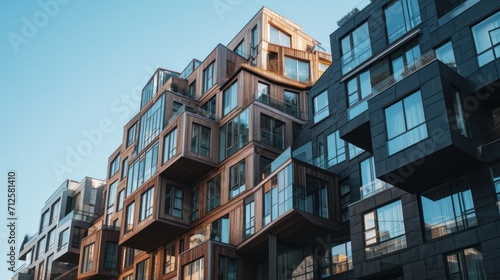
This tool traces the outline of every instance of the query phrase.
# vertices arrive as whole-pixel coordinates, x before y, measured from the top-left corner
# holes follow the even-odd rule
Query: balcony
[[[163,154],[161,158],[162,165],[159,169],[161,175],[179,183],[186,185],[190,185],[196,182],[216,168],[218,161],[218,124],[211,117],[211,113],[201,109],[194,109],[184,105],[172,116],[164,133],[159,137],[163,145]],[[202,127],[204,132],[208,131],[208,136],[200,132],[192,126]]]
[[[300,113],[299,109],[297,105],[288,103],[284,101],[278,99],[267,94],[257,91],[255,94],[255,100],[260,102],[261,103],[269,106],[280,111],[292,116],[296,118],[300,118]]]
[[[78,272],[78,280],[85,280],[97,277],[104,280],[109,279],[117,279],[119,275],[119,259],[118,257],[119,253],[118,246],[120,229],[112,226],[102,225],[97,229],[82,240],[80,252],[80,266],[83,262],[82,258],[83,256],[83,248],[91,244],[94,244],[94,257],[92,269],[84,273],[80,269]],[[115,250],[114,253],[109,250]]]
[[[409,192],[417,191],[432,183],[461,172],[480,163],[480,151],[479,146],[475,140],[477,133],[469,130],[467,124],[469,120],[458,106],[465,96],[473,91],[467,80],[447,65],[435,59],[429,61],[429,57],[421,59],[419,66],[408,70],[407,74],[403,73],[403,78],[398,81],[385,81],[378,87],[381,91],[375,91],[376,95],[369,100],[370,127],[373,144],[373,150],[376,173],[378,178],[397,187]],[[398,137],[388,141],[387,122],[385,116],[386,108],[400,102],[406,102],[406,98],[418,92],[420,94],[423,123],[414,128],[409,129]],[[392,146],[395,140],[400,142],[406,139],[413,139],[415,134],[423,134],[416,141],[411,141],[396,149]],[[409,118],[403,110],[403,119]]]

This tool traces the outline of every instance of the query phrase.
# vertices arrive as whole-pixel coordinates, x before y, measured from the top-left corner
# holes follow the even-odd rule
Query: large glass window
[[[108,202],[107,207],[110,208],[114,206],[116,198],[118,184],[118,180],[115,180],[109,187],[108,198]],[[112,208],[111,211],[113,210]]]
[[[232,120],[225,125],[220,128],[220,161],[224,160],[224,159],[233,154],[238,150],[248,143],[249,139],[249,115],[248,110],[245,110]]]
[[[261,141],[266,144],[282,149],[286,148],[285,147],[285,123],[282,122],[261,113]]]
[[[361,189],[361,198],[363,199],[388,188],[392,186],[387,183],[376,178],[375,168],[373,156],[360,163],[360,167],[361,181],[362,184]]]
[[[348,115],[349,121],[364,112],[368,109],[368,98],[372,93],[372,89],[369,70],[360,74],[347,82],[348,104]]]
[[[284,75],[289,78],[296,80],[300,82],[308,82],[310,79],[309,62],[305,61],[301,61],[294,58],[289,57],[285,57],[285,62]]]
[[[385,109],[385,116],[387,128],[387,133],[388,141],[387,145],[388,149],[388,154],[391,155],[404,149],[428,137],[421,95],[420,91],[417,92],[396,103]]]
[[[94,251],[94,243],[93,243],[89,245],[88,245],[83,248],[83,254],[81,272],[82,273],[88,272],[92,270],[93,269]]]
[[[204,111],[205,112],[201,112],[205,114],[205,116],[211,119],[215,120],[216,114],[216,97],[213,97],[207,102],[203,105],[201,107]]]
[[[245,51],[245,43],[243,39],[236,47],[234,50],[235,53],[241,56],[246,59],[248,58],[248,57]]]
[[[220,255],[219,254],[218,267],[218,280],[237,280],[237,260],[232,258]]]
[[[331,134],[327,136],[327,157],[328,167],[331,167],[337,164],[346,160],[346,152],[345,141],[339,138],[339,131],[336,131]]]
[[[452,43],[453,42],[449,41],[448,42],[435,49],[435,54],[437,59],[438,59],[449,67],[453,69],[457,70],[457,66],[453,49]]]
[[[105,249],[105,253],[104,268],[107,269],[112,270],[116,269],[116,266],[118,258],[118,242],[106,241]]]
[[[290,47],[291,45],[291,36],[285,33],[279,29],[271,25],[270,26],[270,42],[273,44],[281,45],[286,47]]]
[[[284,112],[296,117],[299,117],[299,94],[295,92],[284,90],[284,100],[285,104],[284,108]]]
[[[325,118],[328,117],[329,113],[328,95],[328,91],[324,91],[313,98],[313,113],[314,123],[316,123]]]
[[[135,142],[136,132],[136,124],[134,124],[128,129],[127,134],[127,142],[126,147],[128,147]]]
[[[321,268],[321,278],[325,278],[348,271],[353,269],[352,260],[352,256],[351,243],[350,241],[336,246],[332,246],[330,250],[326,250],[320,262]]]
[[[51,230],[50,230],[47,235],[47,247],[46,251],[47,251],[51,250],[54,246],[55,242],[55,228]]]
[[[136,190],[145,182],[155,174],[157,169],[158,155],[158,142],[150,148],[137,160],[132,164],[129,168],[127,179],[127,191],[126,195],[128,196]]]
[[[207,92],[213,85],[214,83],[214,67],[215,63],[213,62],[205,68],[203,72],[203,93]]]
[[[120,155],[117,155],[110,164],[109,171],[109,177],[111,177],[119,171],[120,165]]]
[[[141,195],[141,206],[140,210],[139,221],[142,221],[153,214],[153,203],[154,191],[154,187],[151,187]]]
[[[44,235],[37,243],[37,258],[39,258],[45,253],[46,247],[46,239]]]
[[[210,128],[194,123],[192,125],[191,146],[191,150],[192,152],[203,156],[210,157]]]
[[[472,195],[467,179],[463,178],[445,184],[421,194],[421,199],[426,238],[429,240],[435,238],[465,229],[477,225],[477,222]]]
[[[165,195],[165,204],[164,213],[167,215],[182,218],[183,207],[183,190],[180,188],[174,186],[168,185],[167,184]]]
[[[208,212],[220,205],[220,185],[221,175],[217,175],[216,177],[212,179],[207,182],[206,199],[206,212]]]
[[[396,0],[388,5],[384,10],[385,16],[386,25],[389,43],[392,43],[421,22],[420,10],[418,4],[418,0]]]
[[[252,58],[255,58],[258,50],[258,30],[256,25],[252,30],[251,33],[251,41],[250,50],[250,54]],[[255,59],[251,62],[254,63]]]
[[[223,93],[223,116],[227,115],[230,112],[235,108],[237,107],[238,103],[238,82],[236,81],[227,88]]]
[[[166,245],[164,249],[164,257],[163,274],[166,274],[175,270],[176,266],[175,246],[175,244],[171,244],[173,245]]]
[[[497,13],[484,20],[478,24],[472,27],[472,31],[476,48],[477,54],[478,63],[480,67],[492,61],[497,58],[500,58],[500,12]]]
[[[135,276],[135,280],[146,280],[146,273],[147,261],[148,261],[147,259],[140,262],[136,265]]]
[[[244,238],[245,238],[254,234],[255,226],[255,210],[254,206],[255,206],[254,202],[254,198],[253,196],[246,199],[245,198],[244,219],[244,235],[243,233]]]
[[[60,206],[60,199],[58,199],[52,204],[50,212],[50,223],[56,221],[59,216],[59,212],[61,211]]]
[[[369,58],[372,54],[369,31],[368,23],[367,21],[341,40],[341,46],[342,56],[341,60],[342,68],[342,74],[346,74],[348,72],[352,70],[359,65],[364,61]]]
[[[59,234],[58,249],[65,247],[67,247],[69,240],[69,228],[66,228]]]
[[[412,67],[415,63],[421,56],[420,47],[416,45],[405,51],[402,55],[397,56],[392,59],[392,64],[393,78],[397,81],[401,80],[413,71]]]
[[[204,278],[204,258],[201,258],[184,266],[183,269],[183,280],[203,280]]]
[[[166,135],[164,139],[163,156],[163,163],[165,163],[169,160],[176,154],[177,144],[177,128],[174,128],[173,130]]]
[[[307,175],[306,178],[305,201],[305,211],[307,212],[324,218],[328,218],[328,199],[327,182],[313,176]]]
[[[271,180],[271,184],[270,189],[266,191],[264,195],[263,224],[264,226],[268,224],[293,207],[293,169],[292,165],[288,165],[275,176]],[[299,192],[303,193],[302,189],[295,192]],[[303,203],[302,201],[302,209],[304,208]],[[303,194],[302,196],[302,200],[303,202]]]
[[[130,231],[133,227],[134,222],[135,202],[133,202],[128,205],[127,204],[126,210],[125,223],[125,227],[124,231],[126,232]]]
[[[491,168],[493,179],[493,183],[494,181],[496,195],[497,201],[497,206],[500,212],[500,163],[495,163]]]
[[[124,247],[126,248],[123,248],[123,268],[126,268],[130,266],[134,263],[134,259],[135,251],[133,248]]]
[[[160,131],[163,129],[164,117],[164,112],[165,94],[162,94],[160,98],[147,110],[141,118],[140,124],[138,148],[138,152],[142,151],[143,148],[154,140],[155,137],[159,135]]]
[[[483,264],[483,256],[481,250],[476,247],[472,247],[448,254],[446,257],[446,261],[449,279],[478,280],[485,280],[487,279]]]
[[[225,243],[229,243],[229,216],[226,216],[222,218],[217,220],[212,223],[211,232],[211,239],[220,242]]]
[[[245,178],[246,180],[245,173],[245,161],[241,161],[241,162],[235,165],[230,167],[229,172],[229,186],[230,188],[229,193],[229,197],[230,199],[240,194],[241,193],[245,190]]]
[[[364,214],[364,221],[365,249],[366,258],[372,258],[402,249],[406,247],[406,241],[404,223],[401,201],[399,200],[385,206],[381,207],[374,211]]]

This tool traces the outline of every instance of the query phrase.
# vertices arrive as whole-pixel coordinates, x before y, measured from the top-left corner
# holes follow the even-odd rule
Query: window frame
[[[329,116],[330,115],[329,104],[329,99],[328,90],[325,90],[320,93],[314,96],[313,99],[313,118],[314,124],[318,123]],[[321,108],[321,101],[318,99],[326,99],[322,101],[324,104]]]
[[[203,93],[206,93],[209,89],[213,87],[214,83],[214,75],[215,61],[212,61],[203,71]]]
[[[143,221],[149,217],[153,215],[153,209],[154,205],[153,201],[154,195],[154,186],[151,186],[145,191],[141,194],[140,201],[139,222],[139,223]]]
[[[221,174],[219,174],[207,181],[206,192],[206,213],[207,213],[221,205]]]
[[[209,157],[211,156],[210,142],[211,138],[211,128],[194,122],[192,123],[191,144],[191,152],[202,156]]]
[[[244,192],[246,189],[246,163],[245,159],[234,165],[229,168],[229,199],[232,199]]]

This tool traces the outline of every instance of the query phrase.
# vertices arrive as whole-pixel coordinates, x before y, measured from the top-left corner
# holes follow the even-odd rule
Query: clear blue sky
[[[218,43],[227,44],[263,5],[302,26],[305,32],[321,42],[329,50],[329,36],[337,27],[336,21],[361,1],[329,0],[296,1],[225,0],[195,1],[132,1],[20,0],[0,2],[1,23],[0,28],[0,111],[2,118],[0,125],[1,140],[0,155],[0,275],[7,275],[6,253],[7,171],[12,168],[17,171],[17,251],[25,234],[33,234],[38,230],[40,211],[46,200],[62,182],[62,177],[80,181],[85,176],[105,179],[108,157],[122,141],[122,127],[138,110],[139,104],[130,101],[158,66],[181,72],[192,58],[203,60]],[[79,160],[67,157],[79,148],[84,153]],[[94,133],[93,142],[85,135]],[[101,137],[96,137],[95,130],[100,130]],[[59,166],[59,172],[55,172],[54,165]],[[105,129],[100,127],[102,122],[106,122]],[[119,107],[120,111],[111,109]]]

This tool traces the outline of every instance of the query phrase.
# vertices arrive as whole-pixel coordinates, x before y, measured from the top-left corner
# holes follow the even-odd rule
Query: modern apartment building
[[[334,265],[323,265],[322,258],[318,263],[320,271],[314,275],[315,279],[471,279],[500,279],[500,143],[499,139],[500,97],[500,2],[492,0],[449,1],[445,0],[373,0],[365,7],[356,9],[340,21],[341,26],[331,34],[332,64],[308,94],[309,122],[299,135],[291,154],[335,174],[337,189],[332,204],[339,205],[341,219],[350,229],[344,234],[331,231],[333,241],[323,257]]]
[[[68,272],[78,265],[81,241],[87,234],[88,229],[102,213],[102,204],[104,185],[102,180],[86,177],[80,182],[66,180],[47,200],[41,211],[39,231],[30,237],[26,236],[19,253],[19,259],[26,262],[16,272],[11,279],[17,280],[38,280],[53,279]]]

